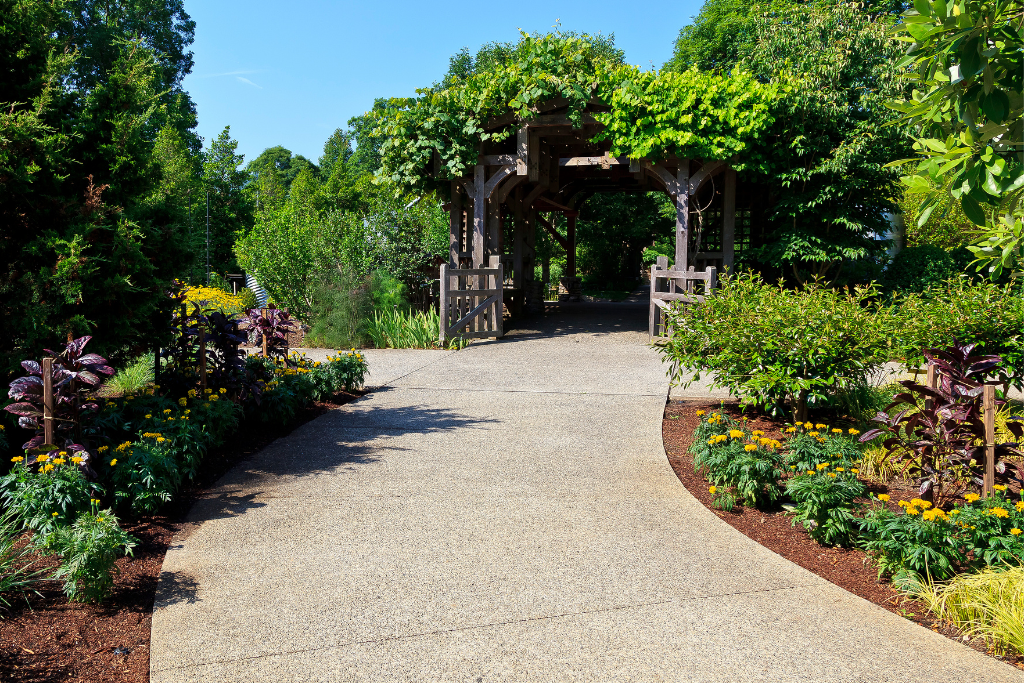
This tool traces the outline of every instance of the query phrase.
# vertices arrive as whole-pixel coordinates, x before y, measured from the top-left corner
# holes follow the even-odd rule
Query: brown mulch
[[[821,547],[808,536],[801,526],[793,527],[791,518],[781,508],[763,511],[737,505],[731,513],[713,508],[707,480],[694,470],[693,456],[688,453],[693,432],[700,422],[695,412],[702,409],[709,411],[723,409],[725,413],[738,420],[746,418],[749,428],[763,430],[768,437],[782,440],[784,423],[753,411],[742,412],[735,402],[727,403],[700,401],[672,401],[667,404],[663,424],[663,440],[670,464],[685,488],[708,509],[739,531],[772,551],[844,589],[892,612],[991,656],[995,656],[981,639],[967,640],[959,629],[932,617],[922,603],[905,598],[886,581],[879,579],[877,569],[863,550],[855,549]],[[868,480],[868,488],[873,494],[888,493],[891,497],[890,505],[914,498],[918,493],[913,487],[898,481],[884,482]],[[1009,655],[998,658],[1024,670],[1024,657]]]
[[[299,412],[287,425],[243,424],[231,441],[207,456],[201,478],[192,489],[184,492],[159,515],[147,516],[123,525],[125,530],[140,540],[132,556],[118,559],[114,591],[102,605],[68,604],[59,583],[48,581],[38,585],[39,595],[29,593],[27,602],[13,595],[10,608],[0,613],[0,681],[7,683],[62,681],[97,683],[143,683],[149,680],[149,650],[151,617],[157,583],[167,547],[183,525],[183,520],[197,498],[233,466],[301,425],[362,395],[341,393],[329,401],[316,403]]]

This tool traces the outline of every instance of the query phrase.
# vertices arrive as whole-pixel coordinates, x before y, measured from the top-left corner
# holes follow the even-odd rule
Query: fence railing
[[[667,335],[670,331],[663,312],[675,303],[691,304],[702,303],[712,292],[717,285],[717,269],[710,266],[703,271],[696,271],[691,267],[685,270],[675,270],[671,268],[666,257],[661,256],[651,268],[650,288],[649,335],[652,339]]]
[[[465,338],[498,338],[503,336],[503,266],[494,255],[489,264],[493,267],[473,269],[450,268],[446,265],[441,265],[439,306],[440,320],[439,340],[443,348],[452,337],[459,336]]]

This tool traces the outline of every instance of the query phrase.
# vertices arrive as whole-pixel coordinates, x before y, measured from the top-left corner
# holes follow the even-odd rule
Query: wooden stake
[[[265,331],[262,335],[262,347],[263,357],[269,357],[268,350],[268,339]],[[261,316],[265,318],[267,317],[267,308],[262,308],[261,311]]]
[[[984,496],[990,495],[993,490],[995,474],[995,386],[986,384],[983,388],[983,413],[985,429],[985,467],[983,491]]]
[[[930,389],[934,389],[936,385],[936,367],[930,360],[927,365],[926,374],[926,382],[925,386]],[[933,398],[925,398],[925,409],[930,410],[934,403]]]
[[[204,328],[200,326],[198,331],[199,353],[198,359],[199,363],[201,395],[205,397],[207,385],[206,333]]]
[[[448,267],[445,263],[440,265],[439,312],[440,323],[439,336],[439,343],[442,348],[446,347],[447,336],[447,332],[449,324],[449,299],[448,295],[449,289],[449,280]]]
[[[42,362],[43,398],[43,414],[44,440],[45,444],[50,445],[54,444],[54,402],[52,380],[52,358],[44,358]]]

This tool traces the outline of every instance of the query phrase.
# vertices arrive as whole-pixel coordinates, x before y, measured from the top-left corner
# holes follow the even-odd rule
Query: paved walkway
[[[305,425],[232,471],[191,513],[195,525],[167,554],[152,621],[151,681],[814,681],[1024,681],[1022,673],[880,609],[782,559],[732,529],[688,495],[667,464],[659,430],[668,385],[658,355],[645,345],[646,308],[610,304],[565,309],[547,318],[543,329],[515,331],[500,342],[477,343],[460,352],[376,352],[369,355],[376,392]]]

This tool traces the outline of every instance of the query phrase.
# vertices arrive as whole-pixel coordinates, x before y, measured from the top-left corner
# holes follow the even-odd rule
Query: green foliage
[[[116,558],[131,554],[138,541],[122,530],[112,510],[98,510],[98,500],[93,500],[91,510],[80,515],[72,525],[59,527],[45,539],[42,548],[61,557],[61,564],[53,575],[54,579],[63,581],[65,594],[70,601],[91,602],[100,602],[108,595],[113,585]]]
[[[983,229],[978,233],[979,243],[971,248],[980,262],[987,265],[994,276],[1017,266],[1024,252],[1021,198],[1024,193],[1024,168],[1020,155],[1024,137],[1024,40],[1021,33],[1024,21],[1018,0],[962,0],[953,4],[916,2],[896,28],[897,39],[910,45],[899,66],[907,69],[906,79],[914,85],[912,94],[891,104],[916,126],[915,147],[918,163],[915,173],[902,178],[908,187],[927,196],[918,221],[923,224],[947,194],[958,200],[966,218]]]
[[[66,455],[56,459],[63,461],[58,463],[47,455],[35,456],[16,456],[17,461],[9,473],[0,479],[0,494],[6,507],[13,513],[20,524],[45,538],[58,527],[72,523],[82,511],[89,510],[89,502],[102,488],[86,479],[77,465],[69,461]]]
[[[309,369],[308,375],[313,387],[312,396],[316,401],[331,396],[343,391],[350,392],[362,386],[367,372],[367,365],[364,358],[360,353],[354,351],[347,353],[340,353],[334,356],[329,356],[326,363],[317,362],[312,364],[304,360],[300,362],[300,366]]]
[[[368,287],[365,280],[358,279],[348,273],[343,272],[323,277],[314,293],[310,324],[311,328],[306,337],[308,343],[317,346],[336,349],[362,347],[365,340],[364,324],[371,314],[372,308]]]
[[[154,380],[154,358],[152,354],[143,354],[136,359],[105,382],[101,390],[102,394],[107,396],[135,394],[141,391]]]
[[[233,247],[236,234],[248,229],[253,220],[253,201],[243,190],[249,175],[241,167],[245,157],[236,153],[238,143],[230,137],[230,127],[226,126],[203,154],[202,161],[202,181],[209,198],[210,224],[209,247],[209,263],[211,272],[238,272]],[[203,237],[201,262],[203,266],[201,282],[205,282],[205,225],[200,231]],[[200,212],[205,210],[205,197],[197,197],[196,208]],[[205,217],[197,223],[203,225]]]
[[[578,270],[586,278],[588,290],[592,282],[597,287],[629,282],[626,289],[632,289],[643,268],[643,251],[658,237],[674,239],[674,206],[671,219],[661,213],[662,205],[669,203],[662,193],[599,193],[588,199],[582,206],[576,228]]]
[[[258,300],[254,292],[250,289],[246,287],[239,290],[238,294],[240,305],[242,311],[247,311],[258,307]]]
[[[921,577],[931,580],[946,580],[958,573],[1006,563],[1021,564],[1024,560],[1024,534],[1012,532],[1024,528],[1024,502],[1008,501],[1002,492],[981,500],[976,494],[968,494],[966,503],[955,507],[947,513],[918,498],[908,504],[901,501],[902,512],[894,512],[883,504],[869,510],[861,522],[861,544],[877,561],[880,574],[892,575],[895,584],[912,587],[921,583]]]
[[[760,438],[739,425],[722,413],[714,413],[703,422],[708,426],[696,435],[689,451],[694,454],[694,467],[717,487],[723,487],[729,490],[722,492],[720,504],[730,508],[733,497],[747,506],[756,507],[764,506],[779,499],[781,495],[780,482],[783,472],[781,468],[781,457],[777,450],[779,444],[769,439]]]
[[[823,404],[837,392],[866,383],[867,374],[886,360],[884,317],[876,315],[864,305],[875,292],[871,289],[860,289],[845,295],[814,283],[793,291],[779,285],[768,285],[755,274],[741,274],[723,280],[719,290],[698,307],[678,308],[667,315],[673,331],[660,351],[672,363],[671,374],[674,382],[680,382],[685,369],[695,373],[688,383],[710,373],[715,387],[724,387],[741,398],[742,403],[762,406],[778,415],[787,402],[800,414],[805,407]]]
[[[784,463],[796,473],[815,471],[829,467],[834,471],[841,466],[846,471],[852,471],[856,474],[856,465],[862,454],[854,436],[860,433],[855,428],[844,434],[841,429],[829,427],[820,423],[814,426],[810,422],[798,424],[786,430],[794,436],[785,442],[784,453]],[[827,467],[821,467],[824,462]]]
[[[936,246],[923,245],[903,248],[890,263],[882,279],[881,285],[884,290],[898,293],[919,292],[942,285],[951,279],[964,274],[971,259],[970,253],[961,248],[951,252]]]
[[[110,467],[112,487],[115,499],[119,505],[127,505],[137,514],[154,513],[171,500],[181,485],[183,475],[168,442],[155,440],[167,438],[162,436],[144,437],[139,442],[122,444],[114,452],[114,465]]]
[[[811,538],[820,544],[827,545],[849,546],[859,528],[858,519],[855,514],[859,507],[854,500],[865,495],[867,490],[864,484],[858,480],[856,474],[846,471],[823,471],[812,473],[803,473],[789,479],[786,484],[786,494],[794,503],[790,510],[794,517],[793,524],[801,523]]]
[[[24,591],[34,583],[40,581],[43,574],[43,570],[33,570],[34,559],[32,546],[21,542],[22,525],[13,510],[5,510],[0,516],[0,604],[10,607],[10,603],[5,595],[15,591]]]
[[[376,348],[416,348],[429,349],[438,348],[439,344],[440,319],[438,313],[432,308],[425,312],[415,311],[403,311],[394,308],[374,311],[372,320],[367,321],[366,333]],[[466,343],[457,337],[449,342],[448,348],[462,348]]]
[[[970,637],[980,637],[988,641],[995,653],[1003,654],[1009,651],[1024,655],[1024,566],[1011,567],[991,567],[974,574],[959,575],[946,584],[923,583],[914,593],[915,597],[925,602],[932,613],[944,622],[951,623]]]
[[[918,368],[924,361],[923,351],[928,348],[952,345],[955,341],[977,344],[981,353],[1001,355],[1003,367],[1016,387],[1024,384],[1024,302],[1018,285],[981,282],[972,283],[967,278],[957,278],[919,294],[909,294],[897,299],[897,307],[885,338],[894,358],[903,359],[907,368]]]

